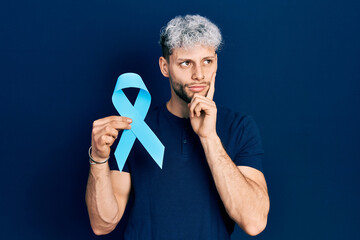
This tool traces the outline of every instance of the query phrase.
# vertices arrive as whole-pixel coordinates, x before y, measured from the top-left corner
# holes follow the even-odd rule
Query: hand
[[[209,91],[205,97],[197,93],[193,97],[191,101],[188,105],[191,124],[194,131],[201,138],[205,138],[210,136],[216,134],[216,122],[217,110],[215,102],[212,100],[214,95],[215,87],[215,79],[216,73],[214,72],[211,79]]]
[[[109,157],[110,152],[110,148],[114,142],[118,135],[119,130],[126,129],[130,129],[131,127],[130,123],[133,121],[130,118],[117,116],[110,116],[105,118],[99,119],[93,122],[92,137],[92,149],[91,154],[93,159],[97,161],[103,161]]]

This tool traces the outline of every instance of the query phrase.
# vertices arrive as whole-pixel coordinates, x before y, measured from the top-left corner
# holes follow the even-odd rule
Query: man
[[[170,21],[161,33],[160,42],[163,52],[159,62],[161,72],[169,80],[171,88],[171,99],[164,105],[150,110],[145,121],[165,146],[163,169],[159,168],[139,142],[135,142],[122,172],[118,171],[113,157],[108,165],[110,150],[120,130],[131,129],[132,120],[126,117],[112,116],[97,120],[93,123],[92,140],[91,163],[86,195],[86,199],[92,230],[98,235],[109,233],[114,229],[122,217],[131,192],[131,206],[124,239],[229,239],[236,222],[248,235],[257,235],[265,228],[269,209],[269,200],[265,178],[261,171],[261,159],[263,152],[259,132],[252,118],[238,114],[224,108],[217,108],[213,100],[215,80],[217,68],[217,51],[222,41],[219,29],[206,18],[196,15],[181,17],[177,17]]]

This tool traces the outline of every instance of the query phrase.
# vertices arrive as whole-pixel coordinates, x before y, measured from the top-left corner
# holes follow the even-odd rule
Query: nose
[[[192,78],[195,80],[203,80],[205,78],[204,73],[202,66],[194,66],[194,68]]]

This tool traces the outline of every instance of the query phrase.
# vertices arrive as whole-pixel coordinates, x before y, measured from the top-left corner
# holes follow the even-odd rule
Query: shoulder
[[[223,106],[219,106],[218,109],[217,120],[217,124],[218,122],[219,126],[223,126],[232,129],[232,130],[237,129],[242,129],[247,127],[251,127],[251,125],[256,125],[256,124],[252,116],[245,114],[246,113],[237,112]]]
[[[261,137],[257,125],[252,117],[243,113],[235,112],[229,109],[222,107],[218,108],[217,132],[228,154],[237,166],[246,166],[254,168],[262,172],[262,156],[264,153]]]
[[[162,110],[162,105],[154,105],[156,106],[151,106],[149,109],[145,119],[148,120],[154,120],[159,117],[160,114]]]
[[[164,106],[162,105],[154,105],[156,106],[151,106],[147,113],[145,118],[145,122],[151,127],[149,128],[153,128],[157,129],[157,127],[160,123],[160,119],[162,118],[163,114],[162,114]]]
[[[261,138],[259,130],[257,125],[255,121],[252,116],[243,113],[237,112],[221,106],[222,107],[218,107],[217,124],[217,132],[220,138],[221,138],[225,145],[231,145],[235,143],[239,144],[243,147],[247,145],[251,142],[255,141],[261,145]]]

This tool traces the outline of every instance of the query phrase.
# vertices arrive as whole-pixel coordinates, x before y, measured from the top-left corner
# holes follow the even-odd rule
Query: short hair
[[[216,25],[206,18],[199,15],[187,15],[185,16],[178,16],[168,22],[167,26],[165,26],[161,29],[160,38],[159,44],[161,45],[163,57],[164,57],[168,60],[169,56],[171,55],[174,48],[182,48],[180,47],[189,48],[193,47],[199,44],[201,45],[214,47],[217,52],[222,44],[222,37],[219,29]]]

